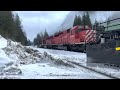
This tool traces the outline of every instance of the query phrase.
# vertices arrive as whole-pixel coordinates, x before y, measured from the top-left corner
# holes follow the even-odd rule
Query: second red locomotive
[[[42,47],[57,49],[61,49],[75,51],[85,51],[85,48],[87,44],[91,42],[95,42],[96,38],[96,31],[91,29],[89,26],[82,26],[76,25],[78,26],[75,26],[71,28],[60,32],[55,34],[54,36],[51,36],[47,38],[45,38],[42,45],[44,46]]]

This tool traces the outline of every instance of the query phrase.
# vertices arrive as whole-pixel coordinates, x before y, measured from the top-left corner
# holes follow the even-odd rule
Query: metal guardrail
[[[101,23],[100,24],[106,23],[112,21],[114,21],[120,19],[120,18],[116,18],[116,19],[109,20]]]
[[[120,25],[120,24],[117,24],[108,26],[108,23],[112,22],[110,21],[120,20],[120,18],[116,18],[116,19],[109,20],[101,23],[98,23],[98,25],[102,26],[100,25],[106,23],[107,25],[107,26],[103,28],[106,28],[116,26]]]

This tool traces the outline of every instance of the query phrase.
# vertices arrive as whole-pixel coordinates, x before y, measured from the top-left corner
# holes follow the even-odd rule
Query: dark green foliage
[[[18,15],[18,14],[15,15],[15,17],[11,11],[0,11],[0,35],[7,39],[12,39],[12,40],[17,42],[21,42],[21,44],[26,45],[27,45],[27,38],[25,33],[22,28],[20,19]]]
[[[82,21],[80,16],[78,16],[77,19],[78,20],[77,25],[82,25]]]
[[[40,38],[38,39],[40,44],[42,44],[43,36],[42,31],[40,34]]]
[[[34,38],[34,40],[33,43],[34,41],[34,46],[37,45],[37,38]]]
[[[39,35],[38,33],[37,35],[34,39],[33,44],[34,42],[34,47],[35,45],[40,46],[42,44],[43,40],[44,39],[48,37],[49,37],[49,36],[46,29],[45,28],[44,35],[43,35],[42,31]]]
[[[36,39],[37,41],[36,42],[38,47],[40,44],[40,36],[41,38],[40,34],[37,34],[37,38]]]
[[[87,25],[90,27],[92,27],[92,25],[89,14],[88,12],[87,12],[83,14],[82,19],[81,17],[76,15],[74,21],[73,26],[80,25],[86,26]]]
[[[82,24],[83,26],[88,25],[90,27],[92,27],[92,25],[89,14],[88,12],[87,12],[83,14],[82,19]]]
[[[47,32],[45,28],[44,37],[45,38],[49,37],[48,33]]]
[[[34,38],[33,44],[34,42],[34,46],[37,45],[38,47],[41,43],[42,45],[43,34],[41,32],[40,34],[36,34],[38,35]]]
[[[86,20],[86,16],[84,12],[84,15],[82,17],[82,25],[85,26],[87,21]]]
[[[93,30],[96,30],[98,26],[98,23],[96,19],[95,22],[93,26]]]
[[[27,39],[25,31],[23,31],[23,28],[22,28],[20,19],[18,15],[19,14],[16,14],[15,20],[16,32],[15,36],[16,35],[15,37],[15,41],[20,42],[22,43],[20,44],[27,45]]]
[[[27,42],[27,46],[31,46],[32,44],[32,43],[29,39]]]
[[[73,22],[73,27],[77,25],[77,16],[75,16],[74,23]]]
[[[34,47],[35,45],[40,46],[38,45],[42,44],[42,38],[40,34],[37,34],[36,38],[35,36],[33,43],[34,41]]]
[[[103,32],[105,28],[103,27],[105,26],[101,25],[100,24],[96,19],[95,22],[93,26],[93,30],[95,30],[99,33]]]
[[[15,28],[14,19],[13,15],[11,11],[0,11],[0,33],[3,37],[12,39],[13,41],[14,37],[14,33],[16,29]]]
[[[80,25],[82,24],[82,21],[80,16],[75,16],[75,17],[74,21],[73,26]]]
[[[89,25],[87,26],[92,27],[92,25],[89,14],[90,13],[86,12],[86,25]]]

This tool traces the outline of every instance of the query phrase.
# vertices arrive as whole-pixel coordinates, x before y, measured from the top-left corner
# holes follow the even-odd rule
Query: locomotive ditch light
[[[120,47],[116,47],[116,49],[115,47],[116,51],[120,51]]]

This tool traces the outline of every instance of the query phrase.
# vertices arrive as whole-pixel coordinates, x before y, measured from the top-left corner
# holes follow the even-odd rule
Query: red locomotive
[[[47,37],[49,38],[44,39],[43,46],[48,48],[59,49],[69,50],[76,51],[85,51],[86,44],[90,43],[91,42],[95,42],[96,38],[96,31],[91,29],[89,26],[82,26],[76,25],[78,26],[75,26],[71,28],[64,31],[58,32],[60,33],[57,33],[53,36]]]

